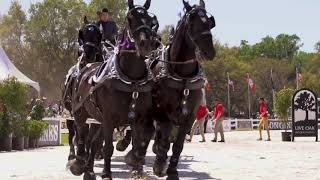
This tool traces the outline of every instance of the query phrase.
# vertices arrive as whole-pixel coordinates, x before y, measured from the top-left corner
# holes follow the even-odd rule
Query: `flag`
[[[255,85],[253,81],[250,77],[249,73],[247,73],[247,81],[249,88],[250,86],[251,91],[254,91],[255,87]]]
[[[271,76],[270,74],[271,80],[272,90],[273,90],[277,89],[275,87],[273,76],[273,69],[271,67]]]
[[[234,85],[234,81],[233,81],[230,79],[228,79],[228,84],[231,88],[232,86],[232,90],[234,93],[235,90]]]
[[[303,80],[303,75],[302,74],[298,72],[298,76],[297,74],[298,78],[298,80],[301,81]]]
[[[303,80],[303,76],[301,72],[301,68],[297,66],[296,69],[296,77],[297,81],[302,81]]]
[[[205,80],[205,90],[207,91],[211,91],[211,89],[212,89],[210,84],[206,78]]]

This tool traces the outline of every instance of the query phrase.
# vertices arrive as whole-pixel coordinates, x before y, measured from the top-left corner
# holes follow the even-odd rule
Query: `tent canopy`
[[[32,80],[19,71],[10,60],[1,46],[0,47],[0,81],[7,79],[9,77],[16,77],[19,82],[24,83],[31,86],[37,90],[39,92],[40,92],[40,88],[39,83]]]

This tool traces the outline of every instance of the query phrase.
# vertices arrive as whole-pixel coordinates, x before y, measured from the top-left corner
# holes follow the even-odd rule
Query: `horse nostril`
[[[146,40],[146,33],[142,32],[140,32],[140,40],[142,41]]]
[[[141,48],[142,47],[145,46],[146,43],[145,40],[141,40],[140,43]]]

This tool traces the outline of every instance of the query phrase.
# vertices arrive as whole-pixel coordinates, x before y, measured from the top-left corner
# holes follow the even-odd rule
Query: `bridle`
[[[94,48],[95,50],[95,55],[99,55],[101,54],[100,49],[101,49],[100,44],[101,39],[100,42],[98,39],[99,45],[98,45],[94,42],[90,41],[86,42],[83,44],[83,48],[88,47]],[[89,30],[91,28],[95,28],[93,29],[98,31],[96,32],[100,32],[99,28],[94,24],[92,23],[88,24],[82,29],[87,29]],[[102,37],[101,33],[100,36]],[[84,52],[85,54],[85,51]],[[96,59],[96,56],[95,57]]]
[[[121,45],[120,43],[120,47],[125,43],[129,43],[129,47],[126,48],[130,48],[130,44],[135,43],[135,41],[132,35],[142,30],[147,30],[150,34],[151,39],[156,38],[154,35],[158,29],[159,28],[159,24],[157,19],[155,15],[154,14],[149,12],[142,6],[135,6],[135,7],[129,10],[126,16],[125,21],[126,27],[123,32],[123,39]],[[132,14],[133,11],[136,11],[142,13],[148,13],[148,15],[152,18],[153,22],[152,23],[152,27],[149,26],[145,24],[139,26],[134,29],[135,30],[130,30],[130,25],[128,19],[129,21],[130,16],[134,16]],[[120,48],[120,52],[132,53],[136,53],[138,51],[137,48],[133,49],[124,49]],[[125,36],[126,34],[126,38]]]
[[[183,20],[185,21],[187,28],[187,32],[186,32],[188,37],[189,37],[193,44],[196,48],[199,48],[196,42],[199,39],[204,36],[208,36],[208,35],[212,37],[211,31],[209,31],[215,27],[215,21],[214,16],[207,12],[205,8],[198,6],[197,6],[193,8],[193,9],[186,13],[186,14]],[[197,15],[200,16],[202,16],[209,19],[212,22],[209,22],[210,30],[205,30],[196,35],[191,35],[190,28],[190,16],[196,12],[198,11]],[[205,16],[202,14],[199,13],[203,13],[204,11],[206,14]],[[183,24],[182,22],[181,24]]]

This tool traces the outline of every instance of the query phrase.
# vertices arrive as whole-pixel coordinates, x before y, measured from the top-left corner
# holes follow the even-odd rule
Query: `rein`
[[[169,64],[178,65],[183,65],[190,64],[198,62],[196,59],[192,59],[182,62],[175,62],[171,61],[163,60],[158,59],[157,61],[158,61]]]
[[[120,49],[119,52],[132,53],[137,53],[137,50],[130,50],[124,49]]]

